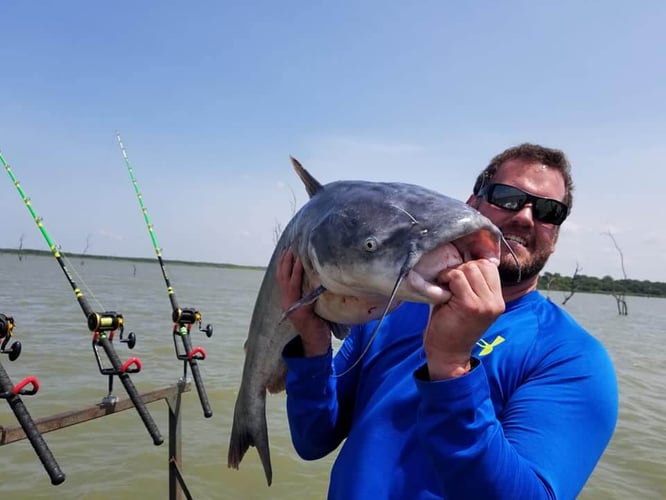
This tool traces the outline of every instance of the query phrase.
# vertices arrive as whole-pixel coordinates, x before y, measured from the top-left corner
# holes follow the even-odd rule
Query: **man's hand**
[[[431,380],[441,380],[463,375],[469,371],[471,354],[475,344],[487,329],[505,309],[505,305],[497,266],[485,259],[463,263],[455,268],[442,271],[438,277],[438,283],[447,284],[453,296],[447,303],[434,305],[424,337],[424,346]]]
[[[287,316],[301,336],[305,357],[321,355],[325,354],[331,346],[331,332],[327,323],[314,313],[314,304],[302,305]],[[280,256],[277,269],[276,278],[281,294],[281,307],[284,312],[302,296],[303,266],[301,261],[290,248]]]

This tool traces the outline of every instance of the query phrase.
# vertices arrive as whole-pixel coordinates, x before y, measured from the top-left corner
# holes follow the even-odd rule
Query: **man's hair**
[[[473,192],[476,196],[484,185],[491,183],[501,165],[510,160],[519,160],[531,162],[537,162],[554,169],[558,170],[562,175],[565,185],[565,194],[563,202],[571,209],[573,201],[573,193],[574,187],[571,175],[571,166],[565,155],[561,150],[549,148],[543,146],[527,143],[512,147],[507,149],[493,158],[487,167],[481,172],[477,178],[474,187]]]

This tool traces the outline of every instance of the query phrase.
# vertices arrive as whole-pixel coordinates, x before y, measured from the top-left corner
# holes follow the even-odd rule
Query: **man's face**
[[[559,232],[559,226],[538,221],[533,216],[531,203],[527,203],[517,213],[493,205],[480,198],[473,196],[469,199],[473,206],[492,221],[501,231],[517,258],[518,264],[509,251],[503,248],[500,263],[499,270],[503,285],[517,283],[519,276],[519,266],[521,281],[536,277],[545,265],[549,257],[553,253]],[[561,172],[536,162],[527,162],[523,160],[509,160],[500,166],[495,176],[490,182],[509,185],[536,196],[563,201],[565,194],[565,185]]]

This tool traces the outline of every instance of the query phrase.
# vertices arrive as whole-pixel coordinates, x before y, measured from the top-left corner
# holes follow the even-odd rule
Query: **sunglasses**
[[[525,192],[515,187],[508,185],[495,183],[485,186],[480,190],[478,196],[493,205],[503,209],[515,212],[520,211],[527,203],[531,203],[533,217],[540,222],[556,225],[561,225],[568,215],[569,210],[567,205],[557,200],[535,196]]]

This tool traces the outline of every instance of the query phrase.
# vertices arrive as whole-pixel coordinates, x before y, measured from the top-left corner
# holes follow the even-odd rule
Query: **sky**
[[[115,136],[120,133],[164,259],[265,266],[273,251],[276,233],[308,198],[291,167],[288,156],[297,158],[322,183],[345,179],[406,182],[423,185],[465,201],[476,176],[496,153],[527,141],[564,150],[572,163],[575,186],[573,212],[562,227],[558,247],[544,271],[621,278],[639,279],[666,282],[666,224],[664,217],[666,174],[666,3],[659,0],[468,1],[439,0],[277,1],[17,1],[0,1],[0,149],[53,240],[66,252],[132,257],[156,256]],[[49,249],[8,176],[0,184],[0,248]]]

